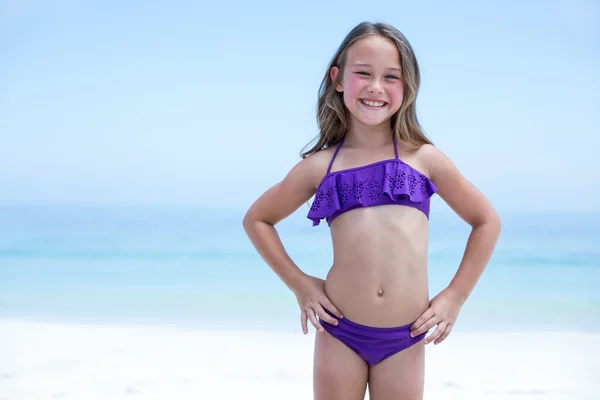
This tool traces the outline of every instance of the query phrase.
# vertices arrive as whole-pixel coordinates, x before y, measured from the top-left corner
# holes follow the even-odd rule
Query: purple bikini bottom
[[[346,318],[341,319],[336,317],[327,310],[324,310],[329,314],[338,320],[338,326],[332,325],[323,320],[320,320],[322,326],[327,332],[353,350],[370,366],[372,366],[385,359],[407,348],[420,341],[426,336],[427,332],[421,334],[413,338],[410,335],[410,327],[412,323],[407,325],[396,327],[372,327],[359,324],[351,321]]]

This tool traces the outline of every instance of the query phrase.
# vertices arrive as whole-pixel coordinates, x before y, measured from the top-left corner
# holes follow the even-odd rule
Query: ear
[[[332,82],[335,82],[338,75],[340,71],[339,67],[335,66],[331,68],[330,72],[330,76],[332,80]],[[341,93],[342,91],[343,93],[343,86],[341,81],[340,83],[335,86],[335,90]]]

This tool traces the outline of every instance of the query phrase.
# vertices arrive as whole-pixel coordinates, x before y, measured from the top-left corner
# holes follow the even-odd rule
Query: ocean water
[[[244,210],[185,208],[133,207],[2,206],[0,210],[0,318],[112,323],[143,323],[198,326],[211,329],[263,329],[279,331],[300,331],[299,312],[294,296],[260,258],[244,234],[241,223]],[[503,231],[493,258],[461,312],[455,329],[466,331],[539,330],[600,332],[600,214],[563,212],[546,214],[516,213],[502,214]],[[470,228],[453,214],[433,209],[430,222],[429,269],[431,297],[448,284],[459,265]],[[330,236],[326,224],[313,228],[305,216],[308,209],[301,209],[277,226],[281,237],[291,256],[305,272],[324,278],[332,260]]]

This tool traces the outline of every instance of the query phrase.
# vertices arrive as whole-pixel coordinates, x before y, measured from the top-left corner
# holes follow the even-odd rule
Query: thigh
[[[425,360],[425,346],[422,340],[412,346],[393,355],[371,367],[369,374],[369,392],[371,400],[389,400],[393,399],[412,400],[423,400],[424,384]]]
[[[316,332],[315,345],[313,379],[315,400],[364,400],[368,375],[368,367],[365,361],[351,349],[325,331],[322,333]]]

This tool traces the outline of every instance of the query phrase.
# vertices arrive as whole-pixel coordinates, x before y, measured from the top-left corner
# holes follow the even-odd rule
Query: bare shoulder
[[[435,146],[430,144],[424,144],[417,150],[418,158],[426,170],[431,180],[440,190],[440,196],[443,197],[444,188],[459,185],[465,185],[467,182],[458,169],[448,156]]]
[[[430,179],[438,189],[438,195],[462,218],[470,224],[476,224],[491,218],[498,219],[495,211],[489,202],[481,192],[461,173],[452,160],[438,148],[433,145],[427,144],[422,146],[418,151],[419,158],[428,172]]]
[[[310,199],[314,194],[318,186],[326,173],[331,156],[331,149],[326,149],[317,152],[302,160],[292,167],[291,169],[281,181],[270,188],[257,199],[250,208],[246,216],[246,220],[259,220],[274,224],[287,217]]]
[[[449,172],[448,168],[450,168],[454,166],[451,160],[440,150],[435,146],[431,144],[423,144],[416,152],[418,158],[426,170],[431,179],[435,179],[433,175],[444,171]]]
[[[326,174],[330,162],[333,156],[334,149],[329,148],[318,151],[302,160],[299,164],[303,164],[301,167],[306,174],[311,176],[311,178],[314,182],[316,189],[319,184]]]

